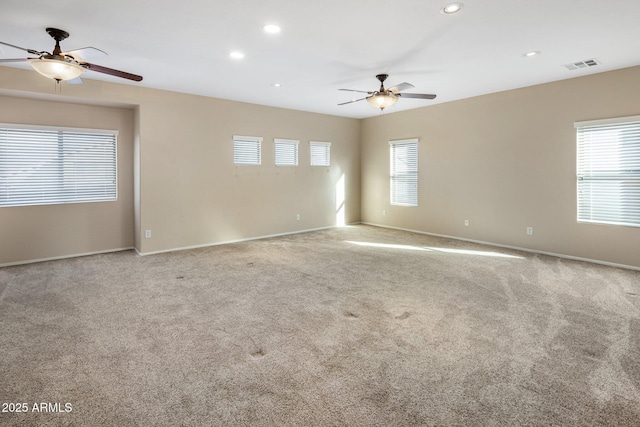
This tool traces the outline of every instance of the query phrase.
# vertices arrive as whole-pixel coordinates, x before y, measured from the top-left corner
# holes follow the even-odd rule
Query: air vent
[[[596,59],[589,59],[587,60],[581,61],[568,64],[564,65],[568,70],[573,70],[590,67],[595,66],[600,64],[600,62]]]

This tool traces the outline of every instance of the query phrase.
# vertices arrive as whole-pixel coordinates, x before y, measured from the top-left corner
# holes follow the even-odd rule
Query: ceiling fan
[[[400,93],[403,91],[415,87],[411,84],[405,82],[386,89],[384,87],[384,81],[388,78],[388,74],[379,74],[375,77],[380,81],[381,85],[378,91],[364,91],[349,89],[340,89],[338,90],[365,93],[369,95],[360,99],[353,100],[338,104],[339,105],[343,105],[364,100],[366,99],[371,105],[382,110],[394,104],[399,97],[425,99],[433,99],[437,96],[433,94]]]
[[[5,42],[0,42],[0,44],[19,49],[27,52],[37,57],[33,58],[5,59],[0,59],[0,63],[5,62],[14,62],[25,61],[39,73],[45,77],[53,79],[57,82],[75,80],[86,70],[93,71],[135,81],[140,81],[144,78],[141,76],[82,61],[84,57],[99,55],[106,55],[106,53],[98,49],[91,47],[84,48],[72,51],[62,52],[60,46],[60,41],[69,37],[69,33],[60,29],[52,28],[46,28],[46,32],[55,40],[56,44],[52,53],[19,47]]]

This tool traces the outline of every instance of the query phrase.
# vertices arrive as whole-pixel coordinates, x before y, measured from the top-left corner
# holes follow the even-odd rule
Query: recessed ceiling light
[[[533,57],[541,54],[541,52],[539,51],[530,51],[524,54],[523,53],[523,57]]]
[[[460,11],[463,7],[463,3],[459,2],[453,2],[455,3],[450,3],[443,7],[443,8],[440,13],[447,14],[454,14]]]
[[[280,83],[273,83],[271,86],[278,88],[282,86],[281,85]]]
[[[281,32],[281,27],[275,24],[267,24],[263,26],[263,30],[267,33],[272,34],[276,34]]]
[[[242,52],[238,51],[234,51],[230,52],[229,56],[234,59],[243,59],[245,56]]]

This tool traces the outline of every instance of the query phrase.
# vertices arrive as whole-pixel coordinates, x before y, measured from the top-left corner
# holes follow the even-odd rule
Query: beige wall
[[[123,169],[132,176],[131,197],[128,213],[131,222],[127,245],[136,247],[139,252],[148,253],[332,226],[338,222],[336,195],[345,193],[344,218],[347,223],[358,222],[360,218],[359,120],[261,106],[86,79],[82,86],[62,85],[62,94],[53,94],[53,83],[30,71],[0,66],[0,93],[21,97],[26,109],[22,122],[47,125],[52,116],[50,111],[34,109],[39,102],[33,98],[47,98],[61,119],[67,126],[90,127],[105,107],[90,107],[85,104],[103,104],[125,108],[129,115],[132,145]],[[81,248],[68,250],[63,242],[55,243],[64,233],[57,224],[52,226],[44,210],[29,217],[0,217],[1,228],[29,229],[38,224],[53,236],[46,258],[88,251]],[[233,166],[233,134],[264,137],[262,166]],[[43,258],[34,252],[39,245],[38,233],[13,233],[8,237],[9,246],[26,248],[19,252],[9,249],[0,252],[0,264]],[[274,167],[273,138],[300,139],[299,167]],[[331,141],[331,166],[323,168],[309,166],[309,140]],[[99,242],[106,251],[123,245],[108,242],[90,227],[76,232],[88,241]],[[3,102],[0,111],[0,122],[8,121],[12,107]],[[104,214],[100,211],[84,214],[92,220]],[[95,112],[76,114],[90,108],[99,108]],[[144,230],[151,230],[152,238],[144,238]]]
[[[494,94],[366,119],[362,124],[361,151],[362,189],[362,221],[387,226],[403,228],[633,266],[640,267],[640,228],[576,223],[576,148],[574,121],[640,115],[640,67],[626,69]],[[419,137],[419,207],[389,206],[389,140]],[[534,236],[525,235],[527,226],[534,227]],[[470,220],[470,226],[464,226],[464,219]]]
[[[142,239],[141,252],[150,252],[332,226],[336,225],[336,189],[343,175],[346,185],[346,222],[358,222],[360,217],[359,124],[357,120],[164,92],[166,98],[140,107],[141,139],[141,228],[152,231],[152,239]],[[233,161],[233,134],[263,137],[261,166],[234,166]],[[273,138],[299,139],[299,167],[275,167]],[[331,167],[309,167],[309,140],[331,141]]]
[[[0,121],[84,127],[118,127],[131,140],[120,168],[132,181],[121,194],[123,203],[114,214],[99,204],[0,209],[0,264],[134,246],[141,254],[336,225],[336,197],[344,181],[346,222],[366,222],[640,267],[640,228],[579,224],[575,221],[575,121],[640,114],[640,67],[610,72],[360,120],[266,107],[86,79],[82,86],[62,85],[62,94],[54,94],[52,83],[34,72],[0,66]],[[417,209],[389,206],[389,140],[420,137],[420,205]],[[232,134],[263,136],[263,165],[259,167],[232,165]],[[273,138],[300,139],[300,166],[293,168],[273,166]],[[312,169],[308,164],[308,140],[332,141],[332,167]],[[123,124],[106,125],[112,115]],[[527,225],[535,228],[533,237],[525,234]],[[153,230],[150,240],[143,237],[146,229]]]
[[[0,123],[8,123],[83,128],[118,130],[118,198],[117,202],[93,203],[79,203],[56,205],[13,207],[0,208],[0,264],[11,263],[134,247],[133,185],[133,111],[129,109],[72,104],[12,97],[0,96]]]

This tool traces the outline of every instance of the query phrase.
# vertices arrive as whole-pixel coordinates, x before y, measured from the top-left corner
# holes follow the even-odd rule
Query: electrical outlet
[[[527,235],[533,235],[534,233],[533,227],[527,227],[526,230]]]
[[[467,226],[471,225],[470,224],[468,219],[465,219],[464,221],[464,225]]]
[[[152,237],[152,233],[151,230],[146,230],[145,233],[145,238],[150,238]]]
[[[382,215],[385,216],[386,216],[386,209],[383,209],[382,211]]]
[[[301,217],[300,214],[297,214],[296,216],[296,220],[299,221],[300,221]]]

